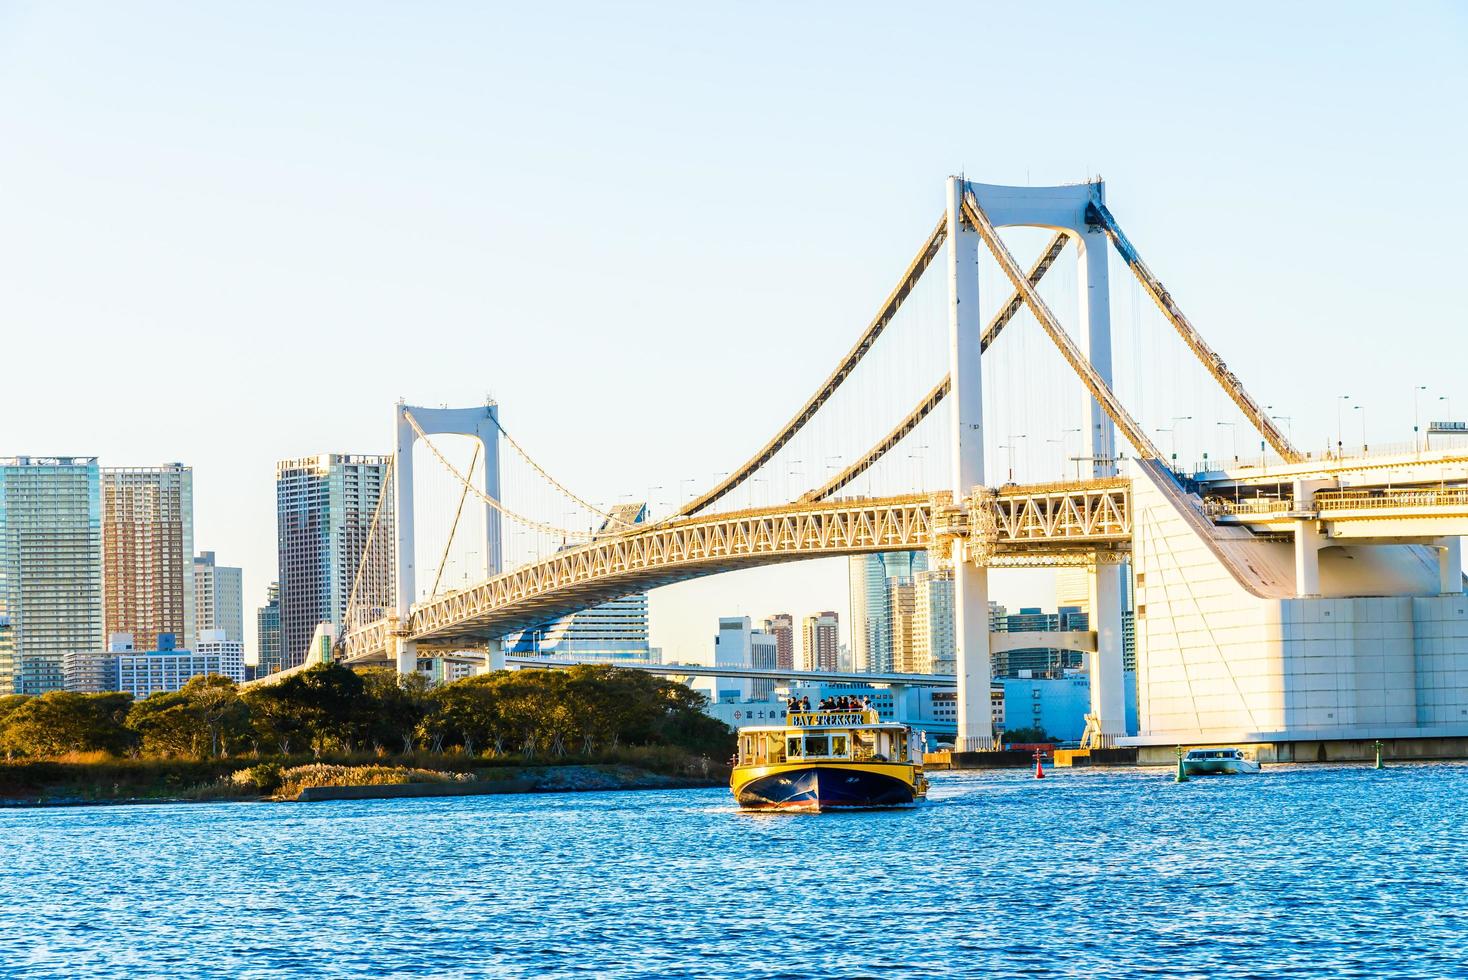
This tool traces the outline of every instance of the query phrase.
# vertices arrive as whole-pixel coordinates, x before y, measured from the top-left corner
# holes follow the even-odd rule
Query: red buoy
[[[1035,779],[1041,779],[1045,778],[1045,775],[1042,764],[1042,756],[1040,752],[1036,750],[1035,757],[1036,764],[1035,769]]]

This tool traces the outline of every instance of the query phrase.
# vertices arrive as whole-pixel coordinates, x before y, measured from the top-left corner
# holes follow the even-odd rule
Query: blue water
[[[577,794],[354,803],[165,805],[0,811],[0,975],[7,977],[687,976],[868,977],[1468,977],[1468,765],[1276,768],[1256,777],[1214,778],[1176,786],[1160,771],[1059,771],[1040,782],[1021,772],[936,774],[930,803],[918,810],[809,816],[740,814],[723,790]]]

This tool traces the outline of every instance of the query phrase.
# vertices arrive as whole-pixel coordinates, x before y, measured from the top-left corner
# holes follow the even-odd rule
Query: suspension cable
[[[835,393],[873,346],[880,335],[891,322],[900,308],[938,252],[946,236],[946,215],[929,236],[879,311],[850,351],[846,354],[833,372],[793,418],[758,452],[711,490],[682,506],[673,517],[692,515],[704,509],[737,487],[777,454]]]
[[[529,518],[510,509],[497,499],[477,487],[449,461],[427,435],[411,412],[404,409],[403,415],[418,436],[427,446],[440,463],[465,487],[479,499],[505,517],[528,528],[548,534],[588,541],[592,535],[588,532],[571,530]]]
[[[510,435],[495,417],[491,416],[497,428],[508,444],[548,483],[568,498],[585,509],[608,521],[628,527],[632,524],[610,513],[603,511],[577,495],[546,472]]]
[[[468,495],[468,486],[463,486],[461,492],[456,511],[442,555],[435,574],[433,585],[429,593],[430,596],[438,594],[438,588],[443,574],[462,514],[464,505]],[[468,467],[471,474],[478,459],[482,444],[476,440],[473,455]]]
[[[386,473],[380,485],[379,498],[376,504],[356,570],[348,601],[343,614],[343,629],[337,639],[338,645],[343,641],[345,632],[353,617],[363,579],[385,504],[390,496],[390,482],[396,479],[393,460],[390,456],[386,465]]]
[[[1143,459],[1161,459],[1161,454],[1142,428],[1129,414],[1111,388],[1076,346],[1034,287],[1027,279],[983,210],[973,192],[968,190],[962,200],[963,215],[976,230],[1015,288],[1023,294],[1026,303],[1043,329],[1098,403]]]

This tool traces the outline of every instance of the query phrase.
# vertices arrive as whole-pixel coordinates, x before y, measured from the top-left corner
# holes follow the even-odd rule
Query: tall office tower
[[[951,567],[918,572],[914,579],[915,606],[913,622],[914,671],[920,673],[950,674],[955,672],[956,648],[954,605],[954,579]]]
[[[276,672],[281,669],[281,641],[280,588],[278,583],[272,583],[267,587],[267,604],[257,609],[257,676]]]
[[[9,617],[14,692],[33,695],[63,688],[63,656],[70,650],[101,650],[104,640],[101,476],[95,457],[16,457],[0,460],[0,615]]]
[[[640,592],[622,597],[525,630],[506,642],[506,652],[528,656],[567,657],[611,663],[631,663],[644,664],[661,662],[660,651],[650,647],[648,603],[647,592]],[[645,521],[647,513],[644,503],[616,504],[597,533],[598,537],[616,532],[623,527]]]
[[[902,673],[915,673],[919,671],[916,655],[914,622],[916,610],[915,586],[912,581],[894,578],[889,580],[888,606],[890,611],[891,629],[892,670]]]
[[[192,565],[193,545],[192,469],[176,462],[162,467],[101,468],[102,507],[104,623],[105,633],[130,633],[139,649],[155,649],[160,634],[172,634],[183,643],[191,642],[196,630]]]
[[[193,561],[193,586],[195,594],[195,614],[198,635],[213,630],[224,631],[226,641],[243,643],[243,619],[242,572],[241,568],[216,565],[215,552],[207,551],[198,554]],[[196,637],[188,641],[191,648],[196,641]]]
[[[915,573],[928,569],[927,552],[897,552],[851,557],[850,562],[851,639],[854,670],[862,672],[887,672],[893,669],[890,596],[890,580],[911,583]]]
[[[276,471],[282,667],[302,664],[316,626],[325,621],[341,626],[381,496],[389,490],[390,456],[323,454],[278,462]],[[379,518],[358,601],[370,608],[392,609],[394,584],[392,505],[388,499]]]
[[[767,618],[764,625],[765,632],[775,637],[777,644],[776,666],[781,669],[793,669],[795,665],[794,660],[794,619],[789,613],[776,613]]]
[[[803,623],[803,644],[804,670],[835,671],[840,669],[839,620],[836,611],[824,611],[816,615],[807,616]]]

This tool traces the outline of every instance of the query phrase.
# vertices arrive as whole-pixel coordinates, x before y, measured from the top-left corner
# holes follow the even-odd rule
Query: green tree
[[[258,747],[262,745],[283,756],[289,756],[293,744],[300,745],[309,738],[291,691],[285,689],[286,682],[251,688],[245,691],[241,697],[249,710],[252,730]]]
[[[357,670],[363,685],[362,697],[359,702],[355,737],[366,743],[376,746],[400,744],[403,754],[412,752],[422,723],[433,706],[429,696],[430,684],[428,678],[421,674],[401,675],[393,668],[367,668]]]
[[[466,754],[474,754],[477,747],[502,742],[504,735],[503,723],[498,711],[495,675],[468,678],[436,687],[429,694],[431,710],[422,723],[420,729],[438,749],[445,742],[463,747]]]
[[[221,674],[191,677],[179,691],[157,693],[134,705],[127,718],[127,726],[139,735],[145,755],[173,757],[214,757],[237,749],[249,741],[252,733],[249,708],[241,698],[235,682]]]
[[[123,724],[133,699],[126,693],[86,694],[61,691],[54,691],[40,696],[24,699],[10,710],[0,730],[0,746],[7,752],[30,756],[53,756],[71,752],[103,751],[118,754],[126,751],[133,737]]]
[[[156,693],[133,705],[126,719],[128,728],[137,734],[144,754],[151,757],[171,758],[175,757],[196,758],[205,756],[209,746],[207,728],[200,715],[198,705],[182,691]]]
[[[12,694],[0,696],[0,729],[2,731],[7,718],[18,708],[29,699],[29,695]]]

